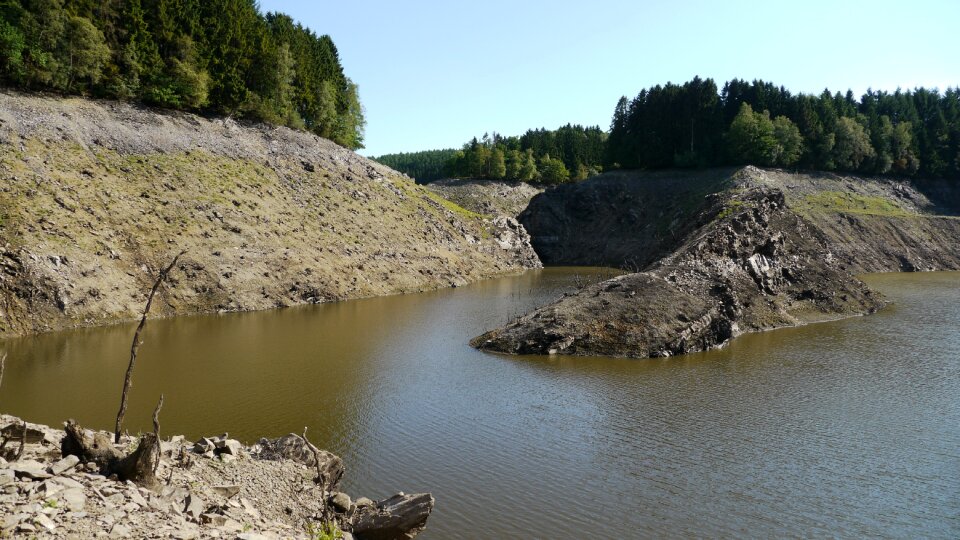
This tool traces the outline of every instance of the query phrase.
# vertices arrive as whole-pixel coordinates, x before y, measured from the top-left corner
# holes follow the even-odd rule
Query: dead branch
[[[152,288],[147,300],[142,317],[134,335],[131,347],[131,356],[125,376],[121,399],[120,409],[117,416],[114,437],[114,442],[119,444],[122,423],[127,407],[127,399],[129,390],[132,384],[132,375],[136,360],[138,350],[141,343],[140,335],[146,323],[148,314],[155,294],[185,251],[178,253],[169,265],[160,271],[159,275]]]
[[[162,407],[164,400],[164,396],[162,393],[152,416],[155,437],[158,442],[157,447],[157,456],[154,465],[153,471],[155,474],[160,462],[162,449],[160,444],[159,429],[160,426],[159,421],[159,413]]]
[[[331,523],[333,517],[327,497],[327,493],[329,488],[327,475],[321,472],[320,460],[317,448],[308,441],[307,436],[307,427],[305,426],[301,437],[306,445],[310,450],[314,458],[317,475],[314,479],[314,483],[320,486],[321,490],[321,519],[323,523]]]
[[[313,481],[317,484],[320,484],[323,490],[326,491],[326,476],[321,472],[319,455],[317,449],[311,444],[307,438],[307,427],[305,426],[301,437],[313,455],[317,474]]]
[[[7,357],[7,353],[5,351],[1,357],[0,355],[0,386],[2,386],[2,382],[5,369],[5,361]]]

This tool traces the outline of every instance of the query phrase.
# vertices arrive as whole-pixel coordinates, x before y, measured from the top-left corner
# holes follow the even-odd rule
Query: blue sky
[[[534,127],[554,128],[570,122],[607,128],[617,99],[622,95],[635,96],[642,88],[671,81],[681,84],[696,75],[715,78],[719,85],[733,77],[770,80],[795,92],[819,93],[824,87],[861,94],[865,89],[960,86],[960,1],[794,1],[790,2],[702,1],[649,2],[637,1],[491,1],[462,4],[456,2],[343,0],[335,2],[261,0],[262,11],[283,11],[320,34],[329,34],[337,45],[346,74],[358,83],[367,121],[365,155],[457,147],[473,136],[494,131],[512,136]]]

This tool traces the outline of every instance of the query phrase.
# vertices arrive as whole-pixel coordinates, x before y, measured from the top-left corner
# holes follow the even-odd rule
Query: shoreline
[[[75,455],[61,455],[61,445],[65,435],[62,429],[26,422],[28,436],[21,457],[16,460],[22,419],[0,413],[0,428],[7,443],[0,457],[0,533],[53,538],[87,538],[105,536],[113,538],[234,538],[244,540],[283,538],[317,538],[323,523],[336,523],[344,540],[413,538],[424,529],[435,502],[431,494],[397,494],[378,502],[362,496],[354,499],[339,490],[339,481],[345,470],[341,458],[311,446],[299,435],[291,434],[246,446],[224,434],[190,442],[180,435],[161,440],[156,485],[147,486],[102,475],[93,462],[84,462]],[[137,443],[136,438],[125,434],[116,449],[129,452]],[[314,482],[314,469],[331,480],[322,486]],[[85,431],[88,436],[106,432]]]

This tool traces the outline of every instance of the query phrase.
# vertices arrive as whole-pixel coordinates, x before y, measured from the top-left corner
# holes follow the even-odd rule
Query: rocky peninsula
[[[472,345],[485,350],[517,354],[564,354],[593,356],[662,357],[717,348],[740,334],[872,313],[885,305],[884,299],[855,277],[862,272],[960,269],[960,222],[947,198],[935,186],[822,174],[799,174],[748,167],[740,169],[681,173],[612,173],[575,185],[558,187],[534,198],[520,217],[544,263],[625,266],[635,272],[590,286],[474,339]]]

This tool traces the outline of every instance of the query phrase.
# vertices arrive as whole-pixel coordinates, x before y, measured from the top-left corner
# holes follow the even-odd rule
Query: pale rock
[[[16,477],[23,479],[41,480],[50,478],[53,476],[46,472],[44,466],[35,460],[24,460],[22,461],[11,463],[10,469],[12,469]]]
[[[190,494],[187,499],[183,512],[187,517],[195,521],[199,519],[200,515],[204,513],[205,508],[202,500],[194,494]]]
[[[79,512],[84,509],[86,502],[86,495],[82,489],[71,488],[64,491],[58,496],[64,503],[68,509],[75,512]]]
[[[240,501],[243,506],[246,513],[252,517],[256,519],[260,519],[261,515],[257,509],[249,500],[245,498],[241,498]]]
[[[223,525],[219,527],[222,531],[230,533],[237,533],[242,532],[244,528],[242,524],[235,520],[230,518],[226,518]]]
[[[229,499],[235,496],[239,493],[241,489],[239,485],[220,485],[216,486],[212,486],[211,489],[214,493],[218,495]]]
[[[50,466],[47,470],[49,472],[54,476],[58,476],[74,468],[80,461],[79,457],[72,455],[68,455]]]
[[[117,523],[113,526],[110,531],[110,538],[126,538],[132,536],[132,530],[129,526],[122,524]]]
[[[130,489],[127,493],[128,498],[134,503],[141,507],[147,507],[149,502],[143,497],[138,489]]]
[[[341,512],[345,512],[349,510],[351,506],[352,502],[349,496],[345,493],[341,492],[336,492],[330,499],[331,504],[333,505],[335,509]]]
[[[216,447],[214,441],[208,438],[204,437],[199,440],[195,443],[193,448],[193,452],[200,454],[206,454],[209,452],[213,452]]]
[[[56,529],[56,525],[47,515],[40,513],[35,518],[35,523],[36,523],[49,531],[52,531]]]
[[[236,456],[240,455],[243,447],[241,443],[234,439],[225,439],[217,442],[217,448],[221,453]]]
[[[208,513],[200,514],[200,522],[206,524],[210,525],[214,527],[219,527],[223,526],[226,522],[227,517],[219,514]]]

